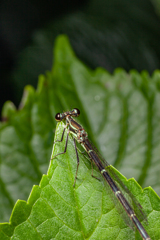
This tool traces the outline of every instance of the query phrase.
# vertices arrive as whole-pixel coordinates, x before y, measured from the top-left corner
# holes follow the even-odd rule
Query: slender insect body
[[[67,115],[66,118],[67,125],[68,123],[69,125],[70,132],[77,141],[79,143],[83,143],[84,141],[84,140],[88,139],[88,135],[84,129],[76,122],[74,120],[70,115]]]
[[[144,240],[151,240],[148,234],[143,226],[137,217],[133,209],[125,197],[122,193],[117,185],[110,175],[106,167],[105,169],[104,161],[105,160],[100,158],[100,154],[97,154],[97,153],[88,139],[88,135],[87,133],[80,124],[75,121],[72,117],[78,117],[80,113],[80,111],[76,108],[71,111],[66,112],[62,113],[57,113],[55,117],[56,120],[59,121],[65,120],[66,122],[66,128],[65,126],[61,139],[56,141],[62,142],[65,130],[68,126],[68,131],[66,141],[65,148],[64,152],[57,154],[55,157],[60,154],[64,154],[66,152],[67,148],[68,139],[69,133],[72,134],[74,141],[75,148],[77,159],[77,169],[74,184],[75,185],[76,180],[78,171],[79,163],[79,159],[75,140],[79,143],[80,143],[88,155],[92,162],[96,163],[95,164],[113,192],[115,196],[119,201],[128,215],[131,220],[141,235]],[[138,202],[137,208],[142,208],[140,204]],[[106,166],[110,166],[109,165],[106,161]]]

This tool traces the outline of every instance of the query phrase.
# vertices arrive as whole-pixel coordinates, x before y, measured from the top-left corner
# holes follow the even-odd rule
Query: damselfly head
[[[72,111],[72,116],[77,117],[80,115],[80,110],[78,108],[74,108]]]
[[[61,121],[67,117],[69,115],[74,117],[78,117],[80,114],[80,110],[76,108],[75,107],[72,111],[68,111],[63,113],[57,113],[55,116],[55,120],[57,121]]]
[[[57,113],[55,116],[55,120],[57,121],[61,121],[62,119],[61,113]]]

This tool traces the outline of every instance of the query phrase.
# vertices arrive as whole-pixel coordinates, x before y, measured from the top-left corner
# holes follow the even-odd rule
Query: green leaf
[[[107,239],[121,239],[141,239],[138,233],[135,234],[125,223],[118,213],[112,198],[107,192],[103,182],[91,177],[91,164],[79,153],[80,163],[78,174],[78,178],[76,182],[75,189],[73,186],[77,164],[76,161],[76,156],[72,140],[70,137],[66,154],[58,156],[52,160],[48,172],[48,174],[43,176],[39,187],[37,186],[33,187],[29,198],[26,204],[23,200],[17,202],[13,210],[10,221],[11,225],[5,224],[1,224],[1,233],[3,233],[7,239],[11,230],[14,228],[12,239],[85,239]],[[157,239],[159,232],[158,221],[156,225],[154,219],[156,217],[160,219],[160,206],[157,208],[159,199],[151,188],[146,188],[143,192],[134,179],[126,180],[119,172],[119,176],[121,180],[134,194],[144,208],[148,216],[148,225],[144,225],[153,238],[151,239]],[[53,150],[52,157],[64,150],[65,141],[62,143],[56,143]],[[56,139],[60,139],[64,126],[62,123],[57,126]],[[99,177],[98,173],[94,169],[94,173]],[[5,239],[4,237],[0,239]]]
[[[0,205],[1,209],[0,214],[1,220],[6,222],[13,206],[14,208],[9,223],[0,224],[0,239],[56,239],[107,239],[128,239],[141,239],[139,233],[131,230],[121,218],[104,186],[103,181],[99,181],[91,177],[91,169],[90,162],[80,155],[80,165],[75,188],[73,186],[76,168],[76,158],[74,149],[71,139],[66,154],[59,156],[52,160],[47,175],[41,175],[46,172],[50,157],[54,136],[55,121],[54,117],[56,113],[76,107],[82,111],[79,121],[87,131],[90,138],[108,162],[118,168],[127,178],[134,177],[144,187],[151,185],[159,194],[159,169],[160,129],[159,125],[160,115],[160,108],[159,104],[160,96],[160,72],[156,71],[151,78],[146,72],[138,73],[132,70],[129,74],[118,68],[113,75],[100,68],[93,71],[89,69],[76,58],[66,36],[61,36],[56,40],[54,65],[52,71],[40,76],[37,92],[30,85],[25,88],[24,95],[18,111],[9,103],[4,104],[2,115],[5,121],[0,124]],[[141,203],[148,217],[148,224],[146,228],[152,239],[160,239],[160,199],[151,188],[146,188],[143,192],[135,180],[127,180],[119,174],[122,181]],[[53,155],[63,151],[65,142],[55,144]],[[59,125],[56,132],[56,138],[60,139],[64,125]],[[34,186],[27,202],[19,200],[14,204],[18,198],[26,200],[33,185],[39,183],[41,178],[40,186]],[[95,168],[95,174],[98,174]]]

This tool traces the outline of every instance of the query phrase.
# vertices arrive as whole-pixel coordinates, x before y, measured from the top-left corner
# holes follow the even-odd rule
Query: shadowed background
[[[121,67],[128,71],[133,68],[139,71],[146,70],[151,74],[156,69],[160,67],[160,34],[159,29],[160,23],[159,14],[159,6],[158,1],[143,0],[139,1],[115,0],[93,0],[89,1],[85,0],[69,1],[40,1],[35,0],[29,1],[10,0],[6,1],[2,0],[0,3],[0,75],[1,82],[0,87],[0,110],[6,100],[11,100],[18,108],[22,94],[25,85],[30,84],[36,87],[38,75],[52,68],[53,44],[56,36],[63,33],[68,35],[72,46],[78,57],[93,69],[101,65],[111,73],[116,67]]]

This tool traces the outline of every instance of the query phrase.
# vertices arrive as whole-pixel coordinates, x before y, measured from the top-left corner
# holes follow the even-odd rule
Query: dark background
[[[68,35],[73,48],[79,58],[93,69],[99,66],[103,67],[112,73],[116,67],[121,67],[128,71],[131,69],[137,69],[138,71],[147,70],[151,75],[154,70],[159,68],[160,64],[160,19],[158,13],[158,7],[148,0],[135,1],[121,0],[81,0],[71,1],[65,0],[53,1],[23,0],[25,1],[15,0],[2,0],[0,3],[0,110],[6,100],[11,100],[18,108],[22,95],[24,86],[30,84],[36,87],[39,74],[44,74],[46,70],[50,70],[53,63],[53,47],[54,41],[57,35],[64,33]]]

